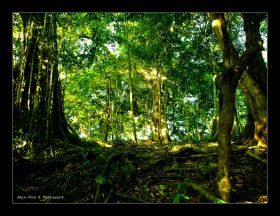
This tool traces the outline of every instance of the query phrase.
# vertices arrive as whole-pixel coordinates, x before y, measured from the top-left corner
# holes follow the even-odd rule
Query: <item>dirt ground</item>
[[[132,142],[115,142],[111,144],[106,144],[107,148],[77,149],[58,155],[51,160],[42,162],[36,162],[25,159],[15,160],[13,168],[14,174],[14,184],[13,193],[14,202],[25,203],[149,203],[223,203],[219,196],[215,182],[217,168],[218,154],[217,150],[218,146],[217,142],[197,143],[173,143],[167,144],[155,143],[146,141],[137,144]],[[232,194],[232,203],[267,203],[267,175],[266,150],[257,148],[241,148],[232,145],[231,172]],[[265,160],[258,160],[249,155],[248,151],[256,155]]]

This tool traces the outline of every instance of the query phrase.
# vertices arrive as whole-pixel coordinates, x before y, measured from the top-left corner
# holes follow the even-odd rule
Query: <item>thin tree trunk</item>
[[[153,111],[152,115],[153,127],[153,139],[157,141],[159,141],[160,136],[159,135],[159,103],[158,105],[159,101],[158,82],[158,76],[157,71],[153,80],[152,86],[153,98]]]
[[[186,103],[185,108],[185,114],[186,116],[185,120],[186,130],[185,134],[186,134],[185,140],[188,141],[190,141],[189,132],[190,128],[189,130],[189,116],[188,103]]]
[[[163,140],[162,133],[162,105],[161,101],[162,103],[161,97],[162,99],[161,90],[161,78],[160,69],[158,69],[158,137],[160,142],[164,141]]]
[[[136,143],[137,143],[137,136],[136,129],[136,125],[134,117],[135,113],[134,112],[134,105],[133,88],[132,71],[131,59],[130,54],[130,49],[129,44],[127,44],[128,48],[128,55],[129,77],[130,94],[130,115],[133,127],[133,138]]]
[[[219,114],[219,109],[218,104],[219,104],[218,102],[217,91],[215,79],[216,79],[216,75],[214,75],[213,80],[213,105],[214,103],[213,111],[213,115],[211,127],[211,139],[216,139],[216,138],[218,134],[218,128],[217,124],[218,126]]]

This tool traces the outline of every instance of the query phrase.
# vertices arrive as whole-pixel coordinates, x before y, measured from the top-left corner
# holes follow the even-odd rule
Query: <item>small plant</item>
[[[174,197],[172,203],[177,203],[188,202],[189,198],[190,200],[189,196],[186,195],[187,191],[187,186],[183,184],[179,183],[178,185],[177,183],[177,192]]]

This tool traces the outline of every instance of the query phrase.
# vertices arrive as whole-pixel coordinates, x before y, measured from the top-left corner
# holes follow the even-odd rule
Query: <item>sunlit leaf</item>
[[[181,197],[185,199],[185,200],[189,200],[190,199],[189,196],[182,194],[181,193]]]
[[[224,200],[220,199],[216,199],[215,203],[226,203]]]
[[[102,176],[103,175],[98,175],[95,179],[96,183],[99,184],[105,184],[106,181],[106,177]]]

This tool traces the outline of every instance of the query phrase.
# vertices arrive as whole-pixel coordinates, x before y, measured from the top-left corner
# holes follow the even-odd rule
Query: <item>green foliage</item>
[[[230,36],[233,43],[235,47],[239,54],[241,54],[245,49],[245,34],[243,30],[243,20],[240,13],[226,13],[227,24],[228,26]]]
[[[180,194],[176,194],[174,198],[173,199],[172,203],[179,203],[181,195],[180,197]]]
[[[99,184],[105,184],[106,182],[106,177],[102,176],[103,175],[98,175],[95,179],[96,183]]]
[[[248,108],[247,108],[245,99],[242,93],[240,88],[237,88],[236,95],[236,112],[237,112],[235,117],[234,122],[232,133],[232,139],[234,140],[238,140],[241,135],[243,130],[245,127],[248,120]]]
[[[221,199],[217,199],[215,203],[220,204],[222,204],[227,203],[225,201]]]
[[[184,184],[179,183],[178,185],[177,183],[177,192],[174,197],[172,201],[172,203],[177,203],[188,202],[189,198],[190,200],[189,196],[185,195],[187,194],[187,186]]]
[[[208,163],[210,164],[201,164],[198,166],[198,170],[203,173],[212,173],[216,170],[217,166],[217,164],[213,162]]]
[[[134,99],[137,104],[135,114],[137,131],[140,139],[149,139],[151,132],[151,115],[153,107],[153,71],[157,70],[163,77],[161,89],[165,115],[168,125],[169,134],[173,140],[183,141],[189,139],[196,140],[209,138],[211,134],[210,127],[211,116],[213,115],[213,76],[223,71],[222,55],[211,29],[211,22],[205,13],[57,13],[57,38],[59,57],[59,71],[64,95],[64,110],[68,121],[81,137],[87,140],[98,140],[131,139],[131,124],[128,116],[130,108],[129,103],[129,80],[127,59],[129,50],[132,69],[132,78],[134,85]],[[240,53],[244,49],[244,39],[243,22],[240,13],[227,13],[226,17],[231,38]],[[23,23],[21,16],[15,13],[13,17],[13,58],[17,61],[23,54],[23,46],[21,42]],[[233,134],[237,138],[246,121],[246,106],[241,93],[237,92],[238,126]],[[261,24],[262,36],[266,38],[267,25],[265,21]]]

